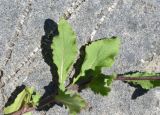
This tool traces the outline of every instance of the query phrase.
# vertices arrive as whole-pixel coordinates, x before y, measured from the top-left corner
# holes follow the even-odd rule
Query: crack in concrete
[[[13,79],[19,71],[22,70],[23,67],[28,63],[28,65],[32,63],[32,60],[36,53],[38,52],[41,51],[40,48],[37,47],[37,48],[35,48],[33,51],[34,51],[29,54],[29,56],[27,57],[26,60],[23,61],[23,62],[20,63],[19,65],[20,66],[15,69],[15,71],[12,74],[8,76],[8,78],[12,78]],[[9,81],[10,79],[8,79],[5,82]],[[29,63],[28,62],[29,62]]]
[[[27,0],[29,1],[25,4],[27,4],[22,11],[17,22],[17,24],[15,28],[15,31],[13,35],[9,41],[8,42],[6,53],[5,61],[4,66],[6,66],[6,65],[9,61],[11,58],[14,46],[15,46],[15,42],[17,42],[19,38],[19,37],[22,33],[23,26],[32,9],[31,8],[32,0]],[[2,94],[2,98],[4,99],[1,99],[5,101],[7,98],[3,93],[3,88],[5,85],[4,81],[3,84],[0,89],[0,90]],[[16,70],[15,73],[16,73],[20,70]]]
[[[97,33],[97,29],[98,31],[100,27],[103,23],[107,15],[111,15],[112,13],[115,9],[117,5],[120,0],[116,2],[113,2],[111,6],[109,8],[107,5],[103,8],[102,9],[100,12],[101,16],[101,17],[96,25],[96,26],[92,32],[90,36],[88,41],[93,41],[93,39],[96,33]],[[107,10],[108,12],[107,13],[103,11]],[[98,13],[98,15],[99,15],[99,14]]]
[[[77,10],[86,0],[78,0],[74,2],[70,5],[72,6],[65,11],[67,12],[64,12],[64,15],[65,19],[69,19],[72,15],[72,14],[76,12]]]
[[[2,92],[2,96],[3,100],[7,101],[8,100],[8,96],[7,98],[3,93],[4,89],[2,88],[6,85],[4,84],[8,84],[6,83],[12,81],[13,84],[14,82],[14,86],[17,86],[18,82],[16,81],[20,78],[16,77],[15,77],[20,70],[23,70],[21,68],[25,66],[27,63],[28,62],[29,62],[28,65],[32,63],[32,61],[31,61],[34,56],[35,56],[36,52],[42,51],[40,49],[39,51],[40,47],[38,50],[38,47],[34,49],[33,52],[32,51],[28,57],[27,57],[25,61],[21,62],[19,67],[16,69],[12,75],[7,76],[7,79],[3,79],[3,82],[0,81],[1,84],[2,82],[2,85],[0,85],[0,91]],[[28,77],[28,75],[26,79],[25,77],[22,82],[23,83]]]
[[[18,66],[13,73],[12,74],[12,75],[7,76],[10,78],[16,77],[15,76],[29,61],[29,65],[30,64],[33,62],[31,61],[34,56],[35,56],[37,52],[41,50],[40,47],[36,47],[33,51],[34,52],[29,53],[31,54],[25,59],[27,60],[25,60],[19,64],[19,68]],[[72,3],[70,8],[68,8],[68,9],[64,14],[66,19],[68,20],[70,18],[77,8],[79,8],[82,4],[83,3],[87,0],[78,0]],[[11,57],[12,51],[12,49],[8,49],[7,54],[6,52],[6,57],[8,57],[6,61],[6,62],[5,66],[7,64]],[[10,44],[12,48],[14,45],[11,41]],[[20,21],[23,26],[24,21],[25,20],[21,21],[23,20]],[[68,15],[69,12],[70,15]],[[26,17],[25,15],[24,19]],[[28,13],[29,16],[29,11]],[[31,0],[29,1],[31,2]],[[31,3],[29,4],[31,5]],[[28,11],[30,10],[26,10]]]
[[[31,8],[32,0],[28,0],[28,2],[24,9],[22,11],[19,17],[17,24],[15,28],[15,31],[12,37],[11,36],[11,40],[8,41],[8,44],[6,54],[5,65],[8,63],[11,58],[13,49],[15,45],[15,43],[19,38],[19,37],[22,32],[23,26],[25,22],[27,17],[28,17],[30,12],[31,12],[32,9]]]

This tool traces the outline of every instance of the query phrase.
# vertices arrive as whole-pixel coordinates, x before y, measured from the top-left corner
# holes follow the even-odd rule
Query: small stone
[[[145,60],[143,59],[139,60],[142,62],[140,63],[145,63]]]

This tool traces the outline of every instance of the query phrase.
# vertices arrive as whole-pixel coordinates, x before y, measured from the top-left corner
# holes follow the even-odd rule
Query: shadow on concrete
[[[141,96],[148,92],[148,90],[144,89],[140,86],[137,86],[133,94],[132,95],[131,99],[136,99],[136,98]]]
[[[147,90],[142,88],[140,85],[126,82],[125,80],[124,83],[128,83],[130,86],[135,88],[135,90],[132,95],[131,99],[133,99],[133,100],[143,95],[149,91]],[[125,73],[126,74],[131,74],[139,72],[140,71],[132,71]]]
[[[73,82],[74,78],[75,78],[79,75],[82,65],[84,61],[86,53],[85,55],[85,49],[87,45],[83,45],[83,47],[82,45],[79,51],[80,51],[79,57],[74,64],[73,67],[75,71],[73,76],[74,77],[70,78],[70,82],[69,82],[68,86]],[[77,82],[77,84],[79,88],[79,84]]]
[[[41,51],[44,60],[46,64],[47,63],[50,67],[50,69],[52,76],[52,81],[48,84],[49,85],[44,87],[45,91],[44,95],[41,97],[40,101],[39,106],[44,104],[45,103],[50,100],[53,100],[53,97],[57,94],[58,90],[59,83],[58,82],[58,78],[57,67],[54,63],[52,50],[51,45],[53,41],[54,36],[58,35],[59,34],[58,30],[58,26],[57,23],[50,19],[46,19],[44,24],[44,28],[45,34],[46,35],[42,36],[41,41],[41,45],[42,53]],[[17,87],[13,93],[12,92],[11,96],[8,100],[8,101],[5,105],[5,107],[11,105],[14,101],[19,93],[25,88],[25,85],[24,85]],[[46,111],[55,104],[54,102],[42,108],[38,109],[39,110],[44,110]],[[39,108],[38,106],[37,108]]]
[[[57,23],[50,19],[46,19],[44,24],[44,28],[45,34],[41,39],[41,43],[42,55],[45,62],[46,63],[50,66],[50,71],[52,75],[52,80],[49,84],[49,85],[44,87],[45,91],[44,95],[42,96],[41,100],[47,97],[49,98],[53,96],[53,97],[57,94],[58,90],[59,83],[58,82],[58,76],[57,67],[54,63],[53,56],[53,51],[51,47],[51,45],[54,40],[53,41],[54,36],[58,35],[59,34],[58,30],[58,26]],[[44,110],[48,110],[52,105],[53,107],[53,103],[52,103],[49,105],[42,109]],[[41,101],[40,100],[40,104],[38,105],[42,105],[42,103],[46,103]]]
[[[12,93],[7,102],[5,105],[5,107],[6,107],[12,104],[16,98],[18,94],[24,90],[25,89],[25,85],[23,85],[16,87],[16,88]]]
[[[136,85],[132,83],[128,83],[129,85],[135,88],[135,90],[132,95],[131,99],[133,99],[133,100],[143,95],[149,91],[145,89],[144,89],[139,85],[138,84]]]

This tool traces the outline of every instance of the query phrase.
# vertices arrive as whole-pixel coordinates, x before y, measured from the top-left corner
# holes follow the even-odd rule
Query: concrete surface
[[[113,72],[121,73],[138,70],[141,71],[153,71],[160,72],[160,65],[159,61],[160,57],[160,0],[0,0],[0,70],[3,71],[0,77],[0,114],[2,114],[2,108],[16,87],[25,84],[34,87],[43,94],[44,92],[43,87],[48,85],[48,83],[52,80],[49,66],[44,61],[41,52],[41,37],[45,34],[43,28],[45,20],[49,18],[57,22],[61,16],[65,14],[68,18],[68,20],[73,27],[78,37],[77,39],[79,48],[88,41],[105,37],[118,36],[121,38],[122,42],[121,51],[113,67],[110,70],[102,69],[105,74]],[[93,94],[89,89],[82,92],[81,94],[89,103],[89,107],[81,112],[81,115],[160,115],[160,88],[156,88],[149,91],[143,95],[133,100],[131,98],[135,90],[136,89],[120,81],[115,81],[112,86],[112,90],[108,97]],[[47,112],[34,112],[34,115],[67,115],[68,113],[66,109],[56,105]]]

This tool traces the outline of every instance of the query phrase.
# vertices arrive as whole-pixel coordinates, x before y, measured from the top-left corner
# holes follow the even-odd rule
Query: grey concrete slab
[[[42,94],[44,93],[43,87],[47,85],[51,81],[52,77],[49,65],[45,63],[42,55],[41,42],[42,37],[45,33],[43,28],[45,20],[49,18],[57,22],[61,16],[65,14],[68,18],[68,20],[77,34],[78,48],[89,40],[96,40],[104,37],[119,36],[122,42],[120,53],[112,69],[102,70],[105,74],[115,72],[120,73],[138,70],[147,71],[155,71],[160,72],[159,56],[160,42],[160,0],[46,0],[48,1],[42,0],[12,1],[0,0],[0,28],[1,26],[0,35],[0,69],[4,72],[0,83],[3,83],[0,88],[0,111],[16,87],[22,84],[33,86]],[[88,89],[80,94],[89,102],[89,107],[82,111],[80,114],[85,115],[141,115],[160,115],[160,109],[159,100],[160,102],[159,93],[160,89],[158,88],[153,89],[134,100],[130,99],[136,89],[120,81],[115,81],[112,86],[112,92],[106,97],[94,94]],[[34,115],[41,115],[45,113],[49,115],[55,114],[60,115],[68,114],[67,110],[63,107],[62,108],[56,105],[46,112],[38,112],[34,111]],[[0,114],[2,114],[1,110]]]

